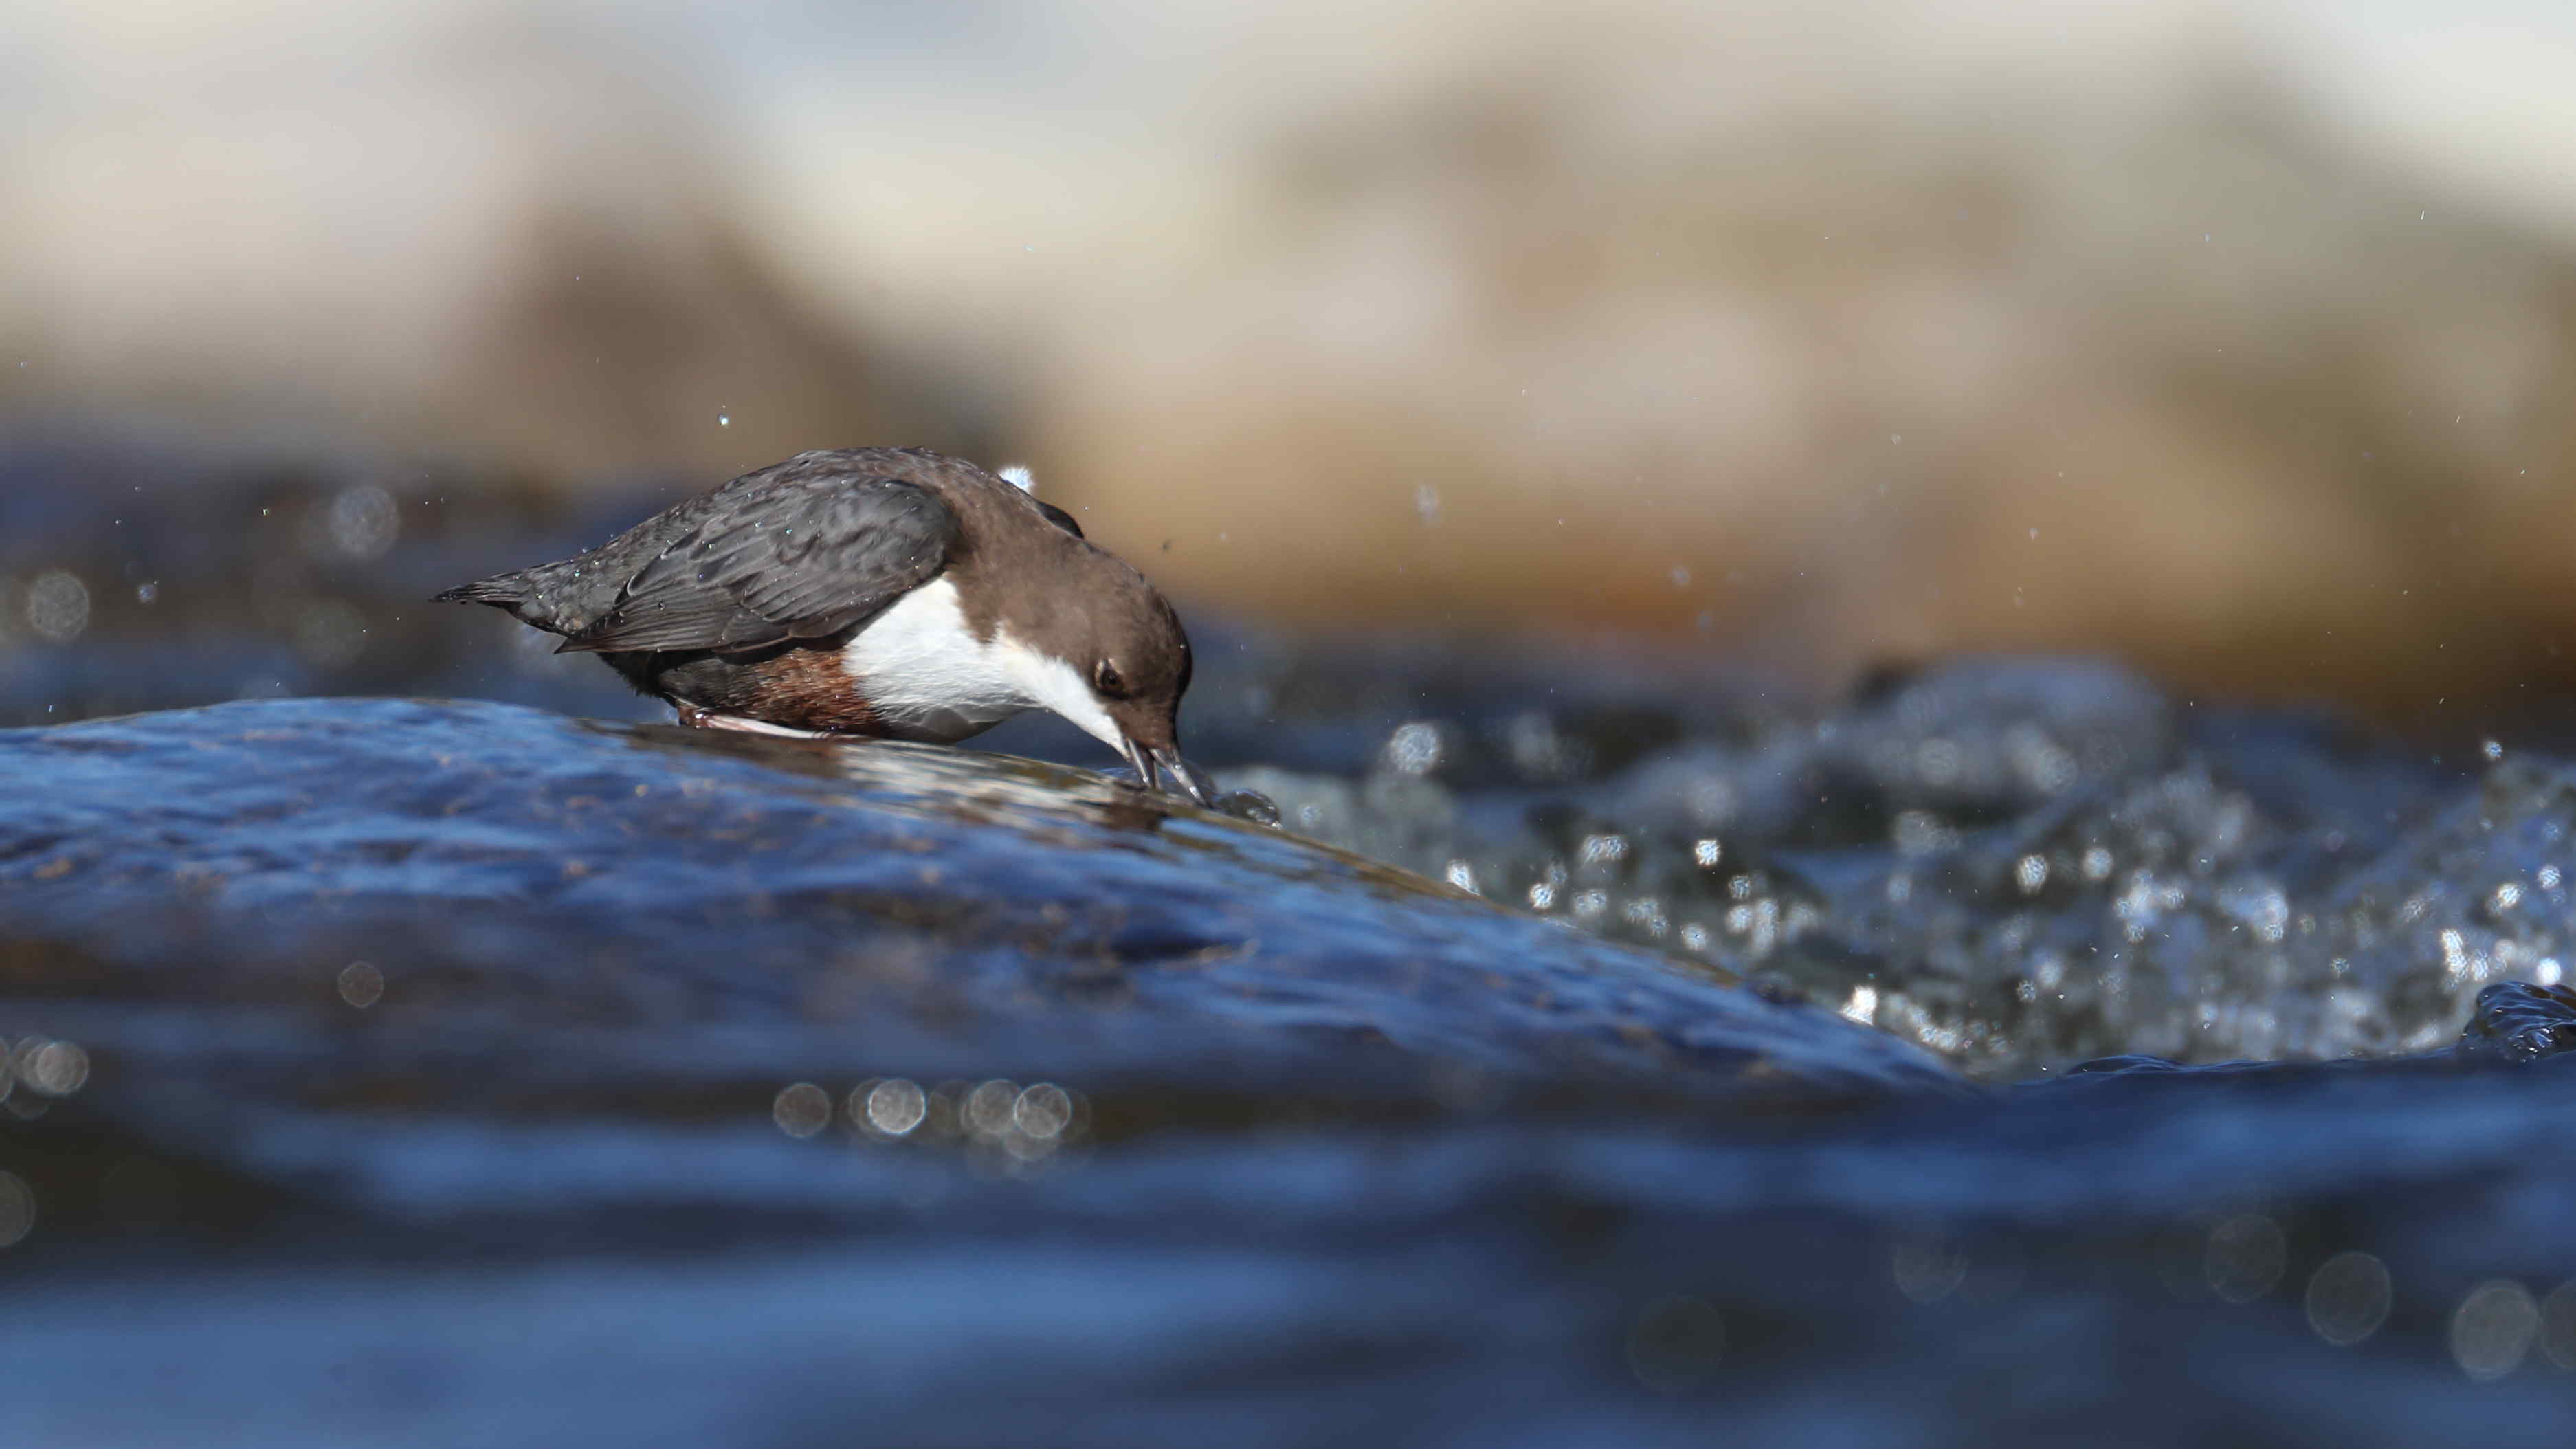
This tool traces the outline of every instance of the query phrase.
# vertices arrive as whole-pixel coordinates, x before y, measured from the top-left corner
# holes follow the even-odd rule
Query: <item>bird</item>
[[[1207,785],[1181,755],[1177,712],[1193,673],[1190,646],[1177,614],[1141,572],[1089,541],[1071,515],[969,462],[917,447],[814,450],[740,476],[651,517],[584,554],[467,583],[438,594],[435,601],[489,604],[562,639],[556,653],[595,653],[642,693],[673,705],[683,725],[805,737],[860,737],[955,743],[1030,709],[1050,710],[1121,753],[1148,789],[1166,773],[1193,802],[1208,804]]]

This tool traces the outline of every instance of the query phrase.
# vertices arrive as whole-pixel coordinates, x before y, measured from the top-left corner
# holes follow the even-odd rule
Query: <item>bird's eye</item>
[[[1127,692],[1127,686],[1122,676],[1112,661],[1104,658],[1095,665],[1093,679],[1096,692],[1105,697],[1114,698],[1124,698]]]

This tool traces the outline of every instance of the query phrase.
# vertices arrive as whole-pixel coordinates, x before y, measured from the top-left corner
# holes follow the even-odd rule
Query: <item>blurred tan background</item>
[[[1793,4],[964,0],[946,4],[94,4],[16,0],[0,21],[0,424],[17,439],[140,434],[249,455],[420,458],[578,489],[646,469],[713,481],[809,446],[912,441],[1034,467],[1042,490],[1194,604],[1280,624],[1643,634],[1765,660],[1829,681],[1869,662],[1971,648],[2106,648],[2181,684],[2260,698],[2331,697],[2398,720],[2570,691],[2576,535],[2576,13],[2545,3]]]

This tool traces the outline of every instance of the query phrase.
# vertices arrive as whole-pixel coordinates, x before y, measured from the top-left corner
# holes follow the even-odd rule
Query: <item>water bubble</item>
[[[829,1123],[832,1113],[832,1099],[821,1087],[809,1082],[799,1082],[786,1087],[778,1093],[773,1103],[773,1120],[781,1131],[794,1138],[805,1139],[820,1133]]]
[[[2223,1220],[2210,1233],[2204,1258],[2204,1273],[2210,1288],[2222,1301],[2245,1304],[2265,1295],[2277,1284],[2286,1266],[2286,1238],[2277,1224],[2260,1214],[2243,1214]]]
[[[1220,794],[1211,801],[1210,808],[1218,813],[1266,827],[1279,827],[1282,817],[1279,808],[1269,797],[1253,790],[1236,790]]]
[[[730,427],[731,418],[728,413],[720,413],[717,418],[718,427]]]
[[[2384,1323],[2393,1299],[2390,1273],[2380,1259],[2365,1252],[2347,1251],[2327,1260],[2311,1276],[2305,1294],[2305,1311],[2312,1329],[2326,1342],[2338,1347],[2352,1347],[2370,1338]]]
[[[2504,748],[2498,740],[2488,739],[2481,744],[2481,752],[2486,759],[2492,762],[2502,760],[2504,753]]]
[[[398,539],[401,521],[396,501],[386,489],[373,484],[360,484],[340,489],[329,502],[324,513],[324,531],[331,547],[343,557],[356,560],[368,560],[382,556]]]
[[[372,964],[363,960],[351,962],[338,973],[336,984],[339,996],[351,1007],[363,1010],[372,1006],[382,997],[385,983],[380,970]]]
[[[135,596],[138,603],[147,606],[154,604],[157,600],[160,588],[159,582],[155,580],[142,582],[136,587]]]
[[[1633,1322],[1626,1345],[1627,1360],[1639,1383],[1660,1394],[1680,1394],[1698,1385],[1713,1373],[1725,1350],[1724,1321],[1715,1308],[1701,1298],[1670,1295],[1648,1304]]]
[[[85,631],[90,619],[90,596],[85,584],[77,577],[66,571],[55,570],[40,574],[30,586],[26,603],[26,617],[29,624],[40,636],[57,643],[69,642]]]
[[[917,1083],[898,1078],[878,1082],[864,1089],[864,1101],[852,1103],[852,1114],[873,1132],[893,1138],[906,1136],[920,1126],[927,1116],[928,1096]]]
[[[2448,1342],[2454,1360],[2470,1378],[2482,1381],[2498,1379],[2516,1370],[2528,1354],[2541,1327],[2542,1314],[2529,1291],[2516,1281],[2499,1279],[2479,1284],[2466,1295],[2451,1317]]]

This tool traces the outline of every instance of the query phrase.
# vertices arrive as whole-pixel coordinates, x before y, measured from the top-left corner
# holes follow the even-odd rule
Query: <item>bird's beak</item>
[[[1150,789],[1159,787],[1157,767],[1169,774],[1173,782],[1196,804],[1206,806],[1211,800],[1204,781],[1183,759],[1176,748],[1149,748],[1132,738],[1124,738],[1122,748],[1140,783]]]
[[[1195,804],[1204,807],[1210,805],[1211,795],[1203,779],[1183,758],[1176,748],[1153,750],[1151,758],[1165,770]]]

